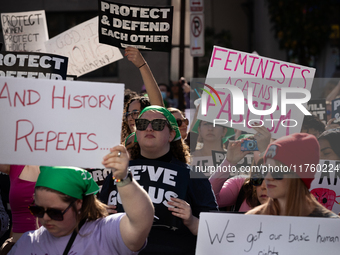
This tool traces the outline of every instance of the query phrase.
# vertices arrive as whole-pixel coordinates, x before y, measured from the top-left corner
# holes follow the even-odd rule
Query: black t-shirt
[[[149,235],[147,245],[139,254],[143,255],[148,254],[167,254],[171,255],[178,254],[195,254],[197,236],[193,235],[188,228],[184,226],[175,231],[165,227],[153,226]],[[190,204],[193,216],[199,217],[200,212],[218,211],[218,207],[214,196],[210,182],[205,178],[190,178],[187,189],[185,201]],[[109,195],[115,187],[112,180],[112,173],[105,179],[100,196],[100,200],[107,205],[108,201]],[[188,165],[174,158],[170,151],[168,153],[155,160],[162,161],[178,165],[186,168],[190,168]],[[140,157],[140,159],[147,159],[144,157]]]

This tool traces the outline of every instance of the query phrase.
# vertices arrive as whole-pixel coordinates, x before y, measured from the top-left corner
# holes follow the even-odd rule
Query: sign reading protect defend
[[[164,51],[169,53],[171,50],[172,34],[173,6],[163,7],[139,6],[114,3],[106,1],[99,1],[100,10],[99,19],[99,42],[122,48],[132,46],[142,50]]]

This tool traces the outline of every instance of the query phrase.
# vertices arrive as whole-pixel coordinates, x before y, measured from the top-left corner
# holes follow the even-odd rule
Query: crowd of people
[[[330,119],[325,126],[317,117],[306,116],[300,133],[288,135],[278,139],[272,139],[268,129],[256,123],[252,126],[254,134],[246,134],[238,130],[195,119],[198,112],[190,119],[185,116],[184,109],[190,107],[190,85],[182,78],[170,88],[167,84],[157,84],[149,67],[139,50],[128,46],[124,54],[140,71],[145,91],[138,93],[127,89],[124,98],[124,113],[122,122],[121,145],[115,145],[102,160],[103,168],[112,169],[100,189],[87,170],[75,167],[0,165],[0,171],[9,175],[10,181],[9,200],[11,215],[6,212],[5,205],[0,200],[0,235],[11,230],[0,254],[22,254],[23,249],[33,254],[195,254],[200,213],[221,211],[251,214],[339,218],[339,216],[319,203],[309,190],[315,175],[309,168],[299,172],[278,172],[264,171],[263,166],[278,166],[318,164],[320,159],[340,160],[340,126],[336,119]],[[233,176],[229,171],[218,171],[206,174],[193,172],[194,166],[204,158],[212,158],[215,151],[225,155],[220,167],[237,166],[245,157],[252,155],[252,166],[257,166],[259,170],[243,175]],[[256,141],[257,151],[241,151],[242,143],[249,140]]]

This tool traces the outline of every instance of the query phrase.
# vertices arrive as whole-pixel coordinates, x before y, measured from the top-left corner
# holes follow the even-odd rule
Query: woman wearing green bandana
[[[140,254],[172,254],[195,254],[196,241],[196,237],[198,229],[199,213],[213,210],[217,210],[217,206],[210,183],[207,179],[193,179],[188,176],[188,185],[186,188],[186,194],[185,199],[181,199],[173,197],[167,203],[171,206],[167,208],[172,214],[172,215],[181,219],[184,226],[179,230],[175,231],[165,227],[153,226],[148,237],[148,243],[146,247]],[[136,121],[136,127],[137,129],[135,137],[136,144],[131,150],[131,159],[149,160],[160,161],[174,164],[187,169],[189,161],[189,152],[187,147],[181,138],[180,132],[175,117],[165,108],[157,106],[149,106],[142,111]]]
[[[29,207],[32,214],[38,218],[41,226],[37,231],[27,232],[23,235],[12,249],[9,254],[91,254],[137,254],[144,246],[153,221],[154,209],[150,198],[138,183],[131,178],[127,171],[129,159],[128,154],[124,146],[119,145],[111,149],[111,153],[105,156],[102,163],[107,168],[112,168],[113,175],[126,213],[119,213],[107,216],[106,206],[97,200],[95,195],[100,189],[87,171],[80,168],[70,167],[40,167],[41,171],[35,186],[34,204]]]

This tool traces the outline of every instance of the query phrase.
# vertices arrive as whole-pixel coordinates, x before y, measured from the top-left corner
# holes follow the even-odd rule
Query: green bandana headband
[[[132,132],[130,135],[129,134],[125,140],[124,144],[126,147],[128,139],[133,135],[135,135],[135,132]]]
[[[46,187],[60,192],[72,197],[79,199],[83,199],[83,196],[95,194],[99,191],[99,188],[95,181],[92,178],[91,174],[87,171],[83,169],[74,167],[52,167],[40,166],[40,173],[37,181],[35,187]]]
[[[177,140],[181,139],[181,135],[178,127],[176,119],[170,111],[165,108],[160,106],[153,105],[151,106],[146,107],[139,113],[141,114],[137,117],[139,118],[146,112],[151,110],[159,112],[162,114],[163,114],[170,124],[172,128],[176,133],[176,135],[173,141],[177,141]],[[137,135],[135,135],[135,140],[133,141],[137,142]]]
[[[225,127],[227,128],[227,132],[225,136],[222,138],[222,142],[224,143],[228,141],[229,139],[230,138],[235,135],[234,129],[233,128]],[[199,121],[198,119],[193,127],[192,132],[198,133],[198,128],[200,123],[200,119]]]

